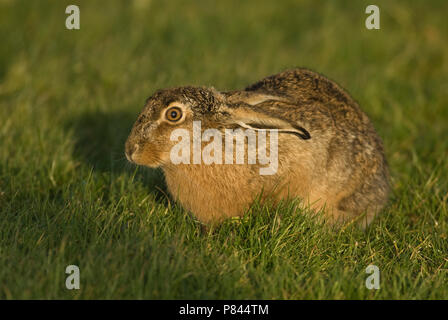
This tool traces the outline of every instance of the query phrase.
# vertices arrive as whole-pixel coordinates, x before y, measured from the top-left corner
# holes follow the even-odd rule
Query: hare
[[[168,189],[172,197],[204,224],[217,224],[230,217],[242,216],[256,199],[266,200],[271,199],[276,203],[283,199],[300,198],[313,209],[323,211],[326,222],[333,225],[353,220],[363,227],[367,226],[375,216],[386,204],[390,187],[388,168],[381,141],[370,121],[351,97],[334,82],[315,72],[303,68],[290,70],[265,78],[241,91],[220,92],[213,88],[187,86],[157,91],[147,102],[132,129],[125,146],[125,153],[128,160],[136,164],[154,168],[161,167],[164,173]],[[274,174],[260,175],[260,163],[227,164],[182,162],[172,163],[172,148],[179,142],[170,135],[176,128],[191,133],[194,122],[200,121],[201,131],[212,128],[222,131],[229,129],[252,129],[259,134],[266,131],[277,132],[278,167]],[[192,154],[185,156],[188,161]]]

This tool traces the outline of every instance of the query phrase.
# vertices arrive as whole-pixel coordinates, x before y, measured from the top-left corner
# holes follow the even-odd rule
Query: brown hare
[[[241,91],[219,92],[213,88],[183,87],[161,90],[148,99],[127,140],[125,148],[128,161],[153,168],[161,167],[165,176],[168,189],[174,199],[201,221],[208,224],[218,223],[229,217],[242,216],[256,199],[273,199],[274,203],[282,199],[300,198],[312,208],[318,210],[323,209],[325,219],[331,224],[354,220],[365,227],[386,204],[389,191],[389,175],[381,141],[368,118],[350,96],[334,82],[321,75],[306,69],[293,69],[265,78]],[[236,132],[238,128],[255,131],[258,135],[266,131],[272,139],[276,133],[277,141],[269,140],[264,149],[276,145],[277,162],[275,170],[269,174],[260,174],[260,169],[267,165],[255,162],[208,163],[195,161],[196,154],[190,152],[191,143],[199,143],[200,149],[205,145],[204,141],[197,141],[198,135],[193,132],[195,123],[200,123],[200,135],[211,128],[223,132],[230,129]],[[182,133],[193,133],[186,138],[188,153],[183,155],[182,161],[172,161],[173,150],[179,142],[179,135],[172,134],[175,129],[180,129]],[[214,147],[214,153],[224,148],[224,143]],[[248,152],[249,145],[240,150]],[[235,160],[236,153],[229,160]]]

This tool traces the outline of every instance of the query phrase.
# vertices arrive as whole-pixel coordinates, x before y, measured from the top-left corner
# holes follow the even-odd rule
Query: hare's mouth
[[[126,144],[126,146],[125,155],[128,161],[132,163],[135,163],[135,159],[134,158],[139,149],[140,148],[138,144],[134,143],[136,144],[130,145],[132,144]]]
[[[162,166],[164,163],[156,153],[150,152],[152,153],[146,152],[143,150],[139,151],[135,151],[131,154],[127,152],[125,152],[127,158],[129,162],[134,163],[132,164],[140,165],[152,168],[156,168]]]

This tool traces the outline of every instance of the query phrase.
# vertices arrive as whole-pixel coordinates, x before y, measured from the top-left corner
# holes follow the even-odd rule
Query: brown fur
[[[294,69],[268,77],[248,87],[244,91],[219,92],[212,88],[182,87],[158,91],[150,98],[136,122],[126,143],[126,155],[130,161],[151,167],[162,167],[170,193],[184,207],[205,223],[215,223],[229,217],[243,215],[257,196],[262,192],[262,199],[270,198],[276,201],[292,197],[299,197],[316,209],[324,208],[329,221],[335,223],[359,218],[361,226],[366,226],[385,205],[389,193],[388,170],[381,141],[368,118],[350,96],[334,82],[314,72],[304,69]],[[273,127],[291,133],[304,129],[311,135],[310,139],[301,139],[294,134],[279,133],[278,148],[278,171],[275,175],[265,176],[259,174],[259,164],[224,164],[220,165],[190,164],[175,165],[170,162],[169,155],[171,148],[176,142],[169,141],[172,128],[184,128],[191,131],[192,120],[202,120],[202,130],[209,128],[235,128],[244,123]],[[181,123],[174,125],[161,120],[167,107],[172,103],[181,105],[186,115]]]

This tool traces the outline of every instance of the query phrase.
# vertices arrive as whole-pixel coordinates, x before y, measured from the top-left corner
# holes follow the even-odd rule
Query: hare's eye
[[[178,107],[172,107],[168,109],[165,114],[167,120],[174,122],[179,121],[182,117],[182,110]]]

